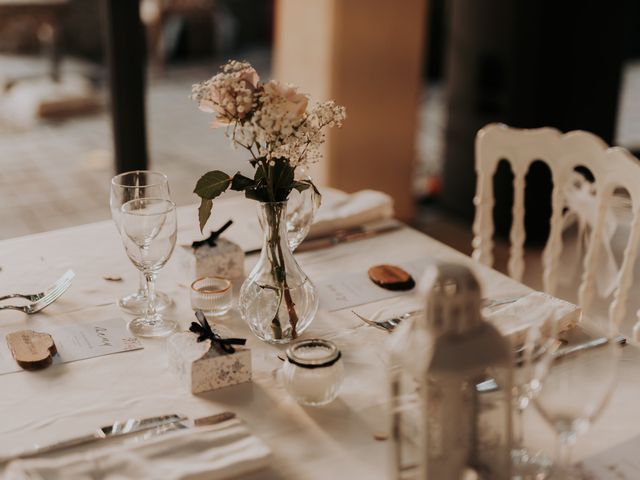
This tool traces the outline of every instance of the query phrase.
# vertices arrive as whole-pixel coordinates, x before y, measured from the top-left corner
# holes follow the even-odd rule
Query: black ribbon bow
[[[201,311],[196,311],[196,317],[199,322],[192,322],[189,328],[190,331],[198,335],[197,341],[202,342],[208,339],[211,340],[211,345],[221,353],[234,353],[235,349],[232,345],[245,345],[247,339],[237,338],[222,338],[212,330],[205,316]]]
[[[210,236],[206,239],[198,241],[194,241],[191,246],[196,249],[204,245],[207,245],[211,247],[216,247],[216,241],[219,237],[226,229],[230,227],[233,222],[232,220],[228,220],[220,229],[211,232]]]

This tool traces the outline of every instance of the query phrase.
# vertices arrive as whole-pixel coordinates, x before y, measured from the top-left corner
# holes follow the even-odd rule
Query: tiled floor
[[[111,134],[108,114],[104,112],[90,117],[82,117],[60,123],[43,123],[30,130],[8,129],[0,132],[0,239],[109,218],[108,199],[109,180],[113,174]],[[169,176],[173,195],[178,204],[187,204],[197,200],[191,192],[196,178],[208,169],[221,168],[230,170],[242,168],[244,155],[230,148],[222,130],[211,130],[209,126],[210,118],[198,110],[188,98],[191,84],[205,76],[206,69],[182,69],[171,75],[153,82],[148,95],[148,133],[150,149],[150,168],[165,172]]]

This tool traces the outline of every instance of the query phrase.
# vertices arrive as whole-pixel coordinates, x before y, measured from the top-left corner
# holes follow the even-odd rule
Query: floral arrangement
[[[286,225],[286,201],[293,190],[303,191],[312,188],[318,201],[321,195],[308,177],[296,178],[296,170],[318,161],[320,154],[319,146],[325,141],[325,128],[341,126],[345,116],[345,108],[329,101],[310,107],[308,96],[299,92],[296,87],[272,80],[262,84],[255,69],[247,62],[229,61],[216,76],[192,87],[192,97],[198,104],[200,109],[217,115],[211,127],[224,127],[233,147],[244,147],[252,157],[248,160],[255,171],[252,179],[238,172],[232,176],[219,170],[208,172],[198,180],[194,191],[201,199],[199,218],[201,232],[211,214],[213,200],[228,189],[244,192],[246,197],[262,202],[265,236],[261,259],[242,285],[239,296],[239,310],[255,334],[265,341],[281,343],[295,339],[311,321],[317,309],[318,298],[314,287],[292,257],[282,227]]]
[[[295,173],[296,169],[316,162],[320,156],[319,146],[325,141],[324,130],[328,127],[340,127],[345,117],[345,108],[330,101],[316,104],[310,108],[308,95],[298,92],[296,87],[273,80],[263,84],[254,68],[249,63],[232,60],[221,67],[221,72],[210,79],[192,87],[192,97],[203,111],[216,114],[212,128],[226,127],[226,132],[233,146],[245,148],[251,155],[250,163],[255,169],[254,177],[250,178],[237,172],[232,176],[218,170],[208,172],[199,179],[194,191],[202,200],[198,211],[201,231],[211,214],[212,200],[228,189],[245,192],[246,197],[263,202],[285,202],[293,189],[301,191],[312,187],[319,195],[315,186],[310,179],[297,180]]]

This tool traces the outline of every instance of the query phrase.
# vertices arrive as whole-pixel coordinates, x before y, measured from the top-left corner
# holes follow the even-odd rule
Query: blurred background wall
[[[188,98],[191,84],[210,77],[229,57],[250,60],[262,76],[296,83],[318,100],[333,98],[347,105],[349,117],[343,130],[330,135],[325,161],[313,175],[324,182],[350,191],[367,187],[385,190],[394,195],[399,216],[420,226],[439,215],[461,219],[468,231],[474,189],[473,140],[478,127],[495,120],[521,127],[555,126],[563,130],[585,127],[611,142],[640,151],[640,3],[634,0],[577,2],[518,0],[406,0],[399,2],[368,0],[141,0],[133,11],[141,32],[140,59],[123,70],[140,70],[143,83],[127,93],[142,97],[143,128],[148,154],[130,154],[134,161],[148,161],[148,167],[168,172],[178,204],[194,203],[193,180],[209,169],[244,168],[242,153],[230,149],[223,131],[210,131],[208,120]],[[105,5],[116,0],[3,0],[0,4],[0,188],[0,237],[7,237],[107,218],[106,191],[118,157],[111,117],[114,101],[109,94],[108,29]],[[509,226],[509,171],[498,176],[500,202],[495,215],[503,232]],[[545,237],[543,200],[528,218],[529,238]],[[545,171],[531,173],[529,195],[544,199],[549,186]],[[111,29],[132,42],[136,41],[119,22]]]

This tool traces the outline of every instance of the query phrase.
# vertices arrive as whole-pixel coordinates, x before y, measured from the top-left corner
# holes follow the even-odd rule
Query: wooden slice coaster
[[[410,290],[415,287],[415,281],[409,273],[399,267],[391,265],[384,264],[371,267],[368,271],[369,278],[377,285],[388,290],[399,291],[403,291]]]
[[[53,356],[57,351],[55,344],[51,335],[31,330],[23,330],[7,334],[6,340],[12,355],[20,367],[26,370],[36,370],[45,368],[51,365]]]

